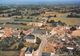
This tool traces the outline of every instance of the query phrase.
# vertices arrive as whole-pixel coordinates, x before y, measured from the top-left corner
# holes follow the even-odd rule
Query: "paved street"
[[[39,35],[35,35],[41,39],[41,43],[37,51],[38,51],[38,55],[36,56],[42,56],[42,53],[43,49],[47,43],[47,38],[50,36],[42,35],[43,36]]]

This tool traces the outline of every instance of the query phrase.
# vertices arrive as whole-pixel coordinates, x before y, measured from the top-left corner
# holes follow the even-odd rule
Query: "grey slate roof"
[[[25,54],[31,54],[33,50],[33,48],[32,47],[28,47],[25,52],[27,53]]]
[[[46,30],[45,29],[41,29],[35,28],[37,29],[34,29],[32,33],[35,34],[42,34],[40,35],[46,34]]]
[[[44,52],[43,51],[42,56],[50,56],[52,54],[50,53]]]
[[[25,39],[35,39],[35,36],[30,34],[31,35],[24,36]]]

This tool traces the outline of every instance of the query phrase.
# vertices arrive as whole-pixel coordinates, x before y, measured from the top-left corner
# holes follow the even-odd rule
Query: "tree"
[[[24,47],[24,44],[23,43],[19,43],[18,48],[19,50]]]
[[[37,36],[37,40],[36,44],[40,44],[41,42],[41,41]]]
[[[76,30],[76,27],[71,27],[70,30],[72,31]]]
[[[51,20],[46,22],[50,23],[54,23],[56,21],[53,20]]]
[[[40,46],[38,44],[34,44],[33,48],[35,52],[38,48]]]
[[[56,17],[56,15],[53,16]]]

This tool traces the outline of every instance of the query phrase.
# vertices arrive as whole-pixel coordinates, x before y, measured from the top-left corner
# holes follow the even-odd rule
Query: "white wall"
[[[25,56],[32,56],[32,54],[25,54]]]

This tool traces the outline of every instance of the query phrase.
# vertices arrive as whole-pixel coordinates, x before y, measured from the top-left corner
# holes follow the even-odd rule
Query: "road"
[[[47,43],[47,39],[45,38],[43,38],[40,45],[38,50],[39,52],[38,56],[42,56],[42,53],[43,49]]]
[[[46,46],[47,42],[47,38],[51,36],[47,35],[49,36],[45,35],[41,35],[43,36],[37,34],[36,36],[40,38],[41,39],[41,43],[37,51],[38,52],[36,56],[42,56],[43,48]]]

